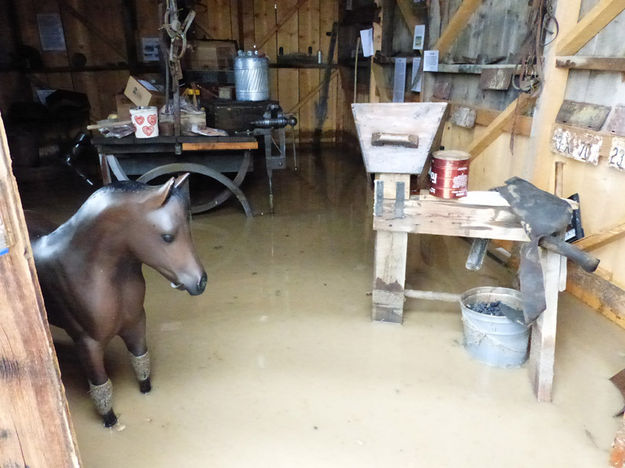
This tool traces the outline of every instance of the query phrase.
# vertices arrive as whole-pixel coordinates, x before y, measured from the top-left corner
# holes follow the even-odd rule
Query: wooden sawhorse
[[[429,195],[409,196],[410,174],[377,174],[375,183],[373,228],[376,232],[374,269],[372,320],[402,323],[404,301],[407,296],[428,298],[426,294],[405,289],[407,246],[407,237],[409,233],[507,240],[525,242],[529,239],[516,217],[510,210],[507,202],[496,192],[469,192],[467,197],[456,200],[444,200]],[[538,401],[551,401],[554,369],[558,293],[566,288],[566,259],[555,253],[541,248],[541,255],[547,308],[532,326],[529,365],[530,379]]]

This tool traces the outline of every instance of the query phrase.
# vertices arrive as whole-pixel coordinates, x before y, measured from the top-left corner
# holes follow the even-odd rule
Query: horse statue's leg
[[[89,337],[81,337],[76,342],[78,353],[89,380],[90,395],[95,405],[97,411],[103,419],[105,427],[113,427],[117,422],[117,417],[112,409],[113,389],[112,384],[106,372],[104,365],[104,353],[102,345],[98,342]]]
[[[147,393],[151,391],[150,368],[150,359],[147,346],[146,333],[146,325],[145,312],[142,308],[140,315],[140,319],[135,323],[130,326],[126,327],[120,332],[120,336],[124,342],[130,354],[130,360],[137,379],[139,383],[139,388],[142,393]]]

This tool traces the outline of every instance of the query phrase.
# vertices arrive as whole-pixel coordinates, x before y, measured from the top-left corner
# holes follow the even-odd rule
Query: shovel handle
[[[540,246],[566,257],[580,266],[586,271],[590,273],[594,272],[597,268],[599,263],[599,259],[564,241],[550,236],[546,236],[541,239],[539,243]]]

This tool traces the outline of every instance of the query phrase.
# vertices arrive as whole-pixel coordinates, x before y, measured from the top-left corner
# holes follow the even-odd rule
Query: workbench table
[[[198,213],[211,209],[223,203],[233,194],[237,197],[248,217],[253,214],[246,196],[239,187],[252,167],[252,150],[258,149],[257,139],[252,136],[207,137],[203,136],[161,136],[153,138],[137,139],[132,135],[121,139],[101,137],[94,137],[92,142],[98,150],[101,175],[104,184],[111,183],[114,175],[117,180],[127,180],[129,175],[138,175],[137,181],[147,183],[161,175],[187,172],[204,175],[221,183],[226,188],[207,203],[192,204],[192,213]],[[267,170],[271,205],[272,199],[271,171]],[[223,173],[237,173],[233,179],[226,177]],[[276,164],[272,160],[267,164]]]
[[[373,228],[376,232],[373,288],[372,299],[372,320],[402,323],[404,302],[407,297],[415,298],[458,301],[458,295],[405,289],[407,246],[407,235],[411,233],[528,242],[528,238],[517,217],[512,213],[506,200],[498,192],[469,192],[467,197],[456,200],[444,200],[429,195],[409,196],[410,174],[377,174],[375,182]],[[566,288],[566,259],[548,250],[540,248],[547,308],[532,325],[529,365],[530,377],[538,401],[551,401],[554,370],[558,293]]]

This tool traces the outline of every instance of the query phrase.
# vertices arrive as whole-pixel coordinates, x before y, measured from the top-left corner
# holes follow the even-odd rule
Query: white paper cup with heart
[[[159,136],[158,125],[158,109],[154,106],[148,106],[146,107],[141,107],[131,108],[130,111],[131,120],[135,128],[135,134],[136,138],[151,138]]]

